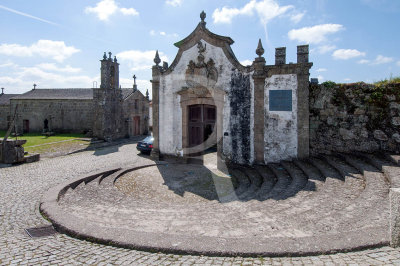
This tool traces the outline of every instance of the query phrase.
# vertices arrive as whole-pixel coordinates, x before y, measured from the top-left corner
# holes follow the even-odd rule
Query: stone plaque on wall
[[[290,90],[270,90],[269,93],[269,111],[292,111],[292,91]]]

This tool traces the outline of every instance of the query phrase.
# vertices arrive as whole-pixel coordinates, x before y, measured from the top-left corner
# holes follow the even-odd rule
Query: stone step
[[[338,230],[340,231],[345,230],[349,231],[359,229],[365,226],[365,221],[370,221],[371,225],[375,223],[384,223],[385,219],[388,219],[389,206],[388,198],[388,184],[385,180],[384,176],[374,167],[362,160],[351,155],[340,155],[345,159],[348,164],[362,172],[365,180],[365,189],[363,189],[361,194],[356,198],[350,200],[350,204],[346,207],[330,213],[330,215],[320,217],[321,224],[329,223],[332,231]],[[330,222],[331,216],[336,217],[336,223],[334,224]],[[362,216],[363,221],[359,220]]]
[[[325,178],[331,178],[336,179],[342,181],[344,181],[344,179],[340,173],[326,162],[323,159],[315,157],[313,157],[308,160],[308,162],[311,164],[321,172]]]
[[[358,156],[365,159],[364,160],[371,164],[379,170],[382,171],[390,184],[391,187],[396,188],[400,187],[400,175],[399,166],[395,163],[393,161],[389,160],[382,154],[364,154],[366,153],[361,154],[357,153],[357,157]]]
[[[248,178],[250,182],[250,186],[248,188],[246,192],[239,195],[239,198],[243,200],[250,200],[255,198],[257,194],[257,193],[261,187],[262,183],[263,180],[261,175],[259,175],[255,169],[250,167],[241,167],[240,169]]]
[[[282,165],[274,163],[272,163],[267,165],[276,177],[277,181],[271,191],[268,193],[267,198],[271,198],[277,200],[281,200],[285,198],[285,192],[286,190],[289,186],[292,181],[291,177],[290,176],[283,167]]]
[[[349,177],[350,178],[357,178],[362,180],[364,179],[362,175],[359,171],[359,170],[350,165],[343,160],[337,157],[328,155],[324,155],[323,158],[328,164],[340,173],[343,179],[343,180],[347,181]]]
[[[237,184],[238,184],[237,188],[235,190],[236,195],[238,196],[247,191],[251,184],[247,176],[241,171],[237,167],[233,166],[229,166],[228,170],[233,180],[234,179],[235,179]]]
[[[308,162],[304,160],[300,160],[296,159],[292,161],[294,162],[293,163],[304,172],[308,179],[309,180],[313,180],[318,181],[325,182],[326,179],[324,175],[314,166]]]
[[[293,162],[287,161],[282,161],[281,164],[292,178],[292,181],[286,191],[286,195],[287,197],[291,197],[295,195],[306,187],[307,183],[311,189],[311,183],[312,182],[308,183],[308,179],[307,177],[302,170],[297,167]]]
[[[263,180],[261,186],[256,195],[255,198],[261,201],[266,199],[268,194],[272,189],[276,183],[277,182],[277,178],[276,177],[271,170],[267,166],[263,165],[256,165],[255,168],[258,173],[262,176]]]
[[[391,154],[387,153],[384,154],[387,159],[393,162],[399,166],[400,166],[400,155]]]

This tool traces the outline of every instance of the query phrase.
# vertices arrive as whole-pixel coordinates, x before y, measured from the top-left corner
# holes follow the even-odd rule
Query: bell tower
[[[112,53],[108,52],[108,58],[105,52],[101,61],[101,81],[100,88],[93,88],[94,117],[93,128],[93,135],[95,137],[109,141],[126,136],[125,135],[125,126],[123,121],[122,96],[122,91],[119,86],[119,65],[116,57],[112,58]]]
[[[119,87],[119,64],[117,61],[117,59],[115,55],[113,60],[112,58],[112,54],[110,51],[108,54],[108,59],[106,53],[107,52],[104,52],[103,58],[101,61],[101,83],[100,88],[108,89],[118,89]]]

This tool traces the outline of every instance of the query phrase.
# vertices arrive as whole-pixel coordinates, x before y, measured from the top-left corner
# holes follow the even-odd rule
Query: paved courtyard
[[[138,155],[134,143],[126,143],[96,150],[82,152],[71,155],[44,160],[35,163],[0,169],[0,264],[93,264],[104,265],[108,264],[163,265],[190,265],[195,264],[204,265],[257,265],[266,264],[281,265],[310,264],[325,265],[342,264],[376,265],[389,264],[400,265],[400,249],[395,249],[388,247],[345,253],[307,257],[279,258],[273,258],[259,257],[255,258],[194,256],[144,252],[101,245],[75,239],[62,234],[57,234],[47,237],[31,239],[24,231],[24,229],[50,224],[39,214],[39,203],[44,192],[60,183],[92,172],[121,167],[140,165],[149,159]]]

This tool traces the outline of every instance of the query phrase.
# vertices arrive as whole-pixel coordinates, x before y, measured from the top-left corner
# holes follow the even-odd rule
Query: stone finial
[[[258,45],[256,50],[256,54],[260,57],[264,54],[264,50],[261,42],[261,39],[259,39]]]
[[[112,53],[110,52],[108,52],[109,56],[108,60],[112,61],[111,60],[113,59],[111,59]]]
[[[4,88],[1,88],[2,92],[1,93],[3,96],[4,92]]]
[[[201,25],[205,26],[206,24],[205,20],[206,16],[206,13],[204,11],[204,10],[200,13],[201,23],[200,21]]]
[[[117,59],[115,55],[114,58],[114,62],[117,63]]]
[[[149,99],[149,93],[147,88],[146,93],[146,99]]]
[[[35,84],[33,84],[33,88],[34,86],[33,90],[35,90],[37,85]]]
[[[134,83],[135,86],[136,84],[136,75],[133,75]]]
[[[153,60],[156,65],[158,66],[161,61],[159,55],[159,54],[157,49],[156,54],[154,60]]]
[[[108,59],[107,58],[106,52],[104,52],[103,59],[104,60]]]

